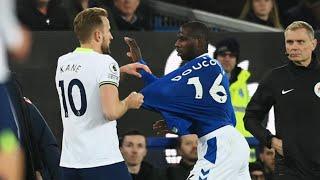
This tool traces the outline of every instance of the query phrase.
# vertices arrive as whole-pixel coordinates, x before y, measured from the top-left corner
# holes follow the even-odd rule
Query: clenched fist
[[[139,109],[142,104],[144,101],[143,102],[144,97],[141,93],[133,92],[131,93],[130,93],[128,97],[125,100],[127,104],[129,110],[130,109]]]

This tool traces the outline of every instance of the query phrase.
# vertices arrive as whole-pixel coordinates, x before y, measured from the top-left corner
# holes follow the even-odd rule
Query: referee
[[[246,129],[248,130],[265,145],[276,150],[274,179],[279,180],[320,180],[320,135],[319,131],[320,127],[320,64],[313,52],[317,46],[317,41],[314,37],[314,30],[308,23],[301,21],[295,21],[287,27],[284,33],[285,40],[286,54],[290,60],[288,64],[274,69],[270,72],[262,79],[258,88],[247,107],[244,119]],[[261,124],[265,116],[269,111],[272,106],[274,106],[276,135],[273,135],[265,128]]]

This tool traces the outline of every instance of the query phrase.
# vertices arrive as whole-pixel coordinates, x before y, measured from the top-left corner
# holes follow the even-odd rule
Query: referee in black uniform
[[[262,143],[268,147],[272,147],[276,150],[275,169],[274,180],[320,180],[320,63],[313,52],[317,46],[317,41],[314,37],[314,30],[308,23],[301,21],[296,21],[289,25],[284,32],[285,40],[286,53],[290,61],[284,66],[273,69],[262,79],[258,88],[247,107],[244,119],[246,129],[252,133]],[[265,128],[261,124],[265,116],[269,111],[272,106],[274,106],[276,135],[274,136]]]

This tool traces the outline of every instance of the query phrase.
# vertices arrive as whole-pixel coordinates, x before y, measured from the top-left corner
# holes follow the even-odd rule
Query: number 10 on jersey
[[[73,113],[77,116],[81,116],[86,112],[87,106],[87,102],[86,93],[83,85],[81,81],[77,79],[72,79],[74,80],[71,80],[67,87],[67,93],[70,107]],[[61,90],[61,96],[65,117],[67,118],[69,117],[67,103],[65,94],[64,81],[59,81],[59,86]],[[76,86],[78,87],[80,91],[81,103],[80,109],[78,109],[75,107],[74,100],[72,94],[72,90],[74,86]]]

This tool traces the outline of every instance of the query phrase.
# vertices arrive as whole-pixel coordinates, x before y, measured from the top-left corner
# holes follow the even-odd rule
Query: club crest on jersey
[[[118,67],[116,63],[111,63],[113,64],[110,64],[109,68],[112,73],[117,74],[118,70]]]
[[[320,82],[318,82],[314,87],[314,91],[316,95],[320,98]]]

